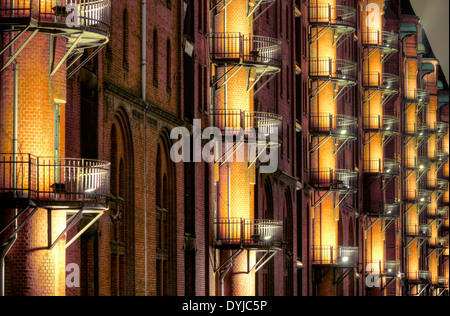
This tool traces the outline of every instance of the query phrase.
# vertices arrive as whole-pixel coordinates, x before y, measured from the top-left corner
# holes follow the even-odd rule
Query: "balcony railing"
[[[15,160],[13,154],[0,154],[0,197],[32,200],[40,205],[45,205],[49,206],[54,205],[67,206],[72,203],[83,203],[106,204],[110,193],[110,163],[106,162],[86,159],[62,158],[46,158],[38,157],[28,154],[19,154]]]
[[[441,135],[446,135],[448,133],[449,129],[449,123],[440,121],[436,123],[436,134]]]
[[[406,234],[411,237],[431,238],[432,234],[432,232],[431,225],[427,225],[423,224],[424,225],[407,225],[406,228]]]
[[[393,93],[399,93],[399,77],[395,75],[387,73],[370,72],[362,74],[363,82],[363,87],[366,89],[379,89],[385,91],[389,91]]]
[[[434,238],[429,238],[428,241],[428,246],[431,248],[439,248],[441,249],[450,247],[449,246],[449,244],[448,237],[436,237]]]
[[[414,170],[422,172],[429,171],[431,166],[431,160],[427,157],[425,157],[421,156],[423,157],[408,158],[404,158],[404,165],[405,169]]]
[[[357,79],[357,64],[353,61],[341,59],[323,58],[309,58],[309,74],[311,78],[324,79],[342,81],[356,83]]]
[[[309,118],[309,126],[311,134],[319,134],[330,135],[336,138],[340,138],[345,139],[352,138],[356,139],[358,137],[358,133],[357,118],[352,116],[344,115],[336,115],[336,116],[328,114],[312,114]]]
[[[388,200],[386,201],[380,201],[371,203],[370,208],[368,215],[373,216],[381,217],[387,219],[396,219],[400,217],[400,204],[398,201],[394,200]]]
[[[430,100],[430,92],[426,90],[422,89],[416,89],[412,90],[407,90],[404,92],[405,96],[405,100],[410,103],[415,103],[419,105],[419,107],[423,107],[425,105],[429,104]]]
[[[382,115],[367,115],[363,117],[363,129],[370,131],[378,131],[382,132],[386,134],[398,134],[400,130],[399,123],[399,118],[395,116],[386,115],[380,116]]]
[[[438,279],[438,286],[442,288],[449,288],[449,277],[447,277],[439,276]]]
[[[432,278],[432,274],[428,271],[413,271],[415,272],[410,272],[406,273],[406,276],[409,282],[416,283],[421,283],[426,284],[430,283]]]
[[[239,134],[240,132],[244,132],[244,136],[255,139],[259,137],[270,137],[271,139],[276,138],[278,143],[283,137],[283,119],[280,115],[264,112],[255,112],[236,110],[213,110],[210,112],[213,123],[213,127],[219,128],[223,136],[230,136]]]
[[[354,192],[358,190],[358,172],[356,171],[341,169],[310,169],[310,184],[312,187],[340,191],[347,191]]]
[[[399,47],[399,37],[397,33],[377,30],[371,30],[362,33],[362,44],[365,46],[375,46],[394,51],[398,51]]]
[[[26,1],[12,0],[0,0],[0,24],[21,24],[25,20],[32,20],[40,24],[49,24],[56,25],[60,28],[71,28],[73,27],[85,30],[100,32],[105,34],[109,34],[110,25],[111,0],[30,0]],[[72,12],[68,6],[76,7],[78,15],[72,21],[68,14]]]
[[[346,247],[340,246],[336,247],[330,246],[326,246],[322,247],[313,247],[313,254],[312,265],[329,265],[337,267],[348,268],[357,268],[359,264],[359,248],[355,247]]]
[[[222,219],[224,218],[215,220],[215,245],[220,248],[264,248],[262,247],[280,248],[282,244],[283,234],[283,223],[279,221],[259,219],[244,219],[240,218]]]
[[[240,33],[214,33],[210,35],[211,45],[211,59],[215,62],[220,64],[241,63],[245,65],[258,66],[270,66],[276,68],[281,68],[281,41],[273,38],[263,36],[251,35],[244,35]]]
[[[427,205],[431,204],[431,198],[433,191],[424,189],[420,189],[418,190],[410,191],[406,191],[404,197],[405,201],[409,203],[423,205]]]
[[[396,277],[400,274],[401,270],[401,266],[400,261],[377,261],[379,262],[367,263],[366,274],[373,274],[381,276],[390,277]]]
[[[328,25],[337,27],[341,26],[355,28],[356,26],[356,10],[351,7],[341,5],[319,4],[311,4],[309,7],[309,23],[311,24]]]
[[[364,160],[364,172],[369,173],[373,173],[380,174],[387,177],[398,177],[400,174],[400,164],[398,161],[390,159],[367,159],[369,160]]]

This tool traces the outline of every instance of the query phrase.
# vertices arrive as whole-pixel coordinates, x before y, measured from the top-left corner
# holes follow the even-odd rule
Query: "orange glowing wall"
[[[330,247],[337,248],[339,208],[334,209],[334,204],[333,195],[329,195],[320,205],[313,210],[314,218],[313,231],[314,229],[314,247]],[[334,33],[332,29],[319,27],[315,28],[311,28],[311,39],[320,36],[319,39],[310,45],[310,57],[312,58],[336,60],[337,56],[336,48],[333,44],[334,38]],[[332,115],[334,118],[337,113],[337,102],[334,98],[334,84],[328,84],[312,101],[310,110],[311,114]],[[312,168],[331,170],[336,169],[336,162],[334,152],[334,139],[330,139],[320,147],[318,151],[312,154],[311,161]],[[323,16],[318,16],[319,21],[328,21],[329,17],[328,11],[319,11]],[[333,7],[336,5],[336,1],[320,1],[321,4],[328,4]],[[314,138],[312,146],[324,140],[323,138]],[[311,88],[313,90],[324,82],[314,82]],[[323,192],[321,194],[315,193],[315,199],[312,204],[317,202]],[[321,70],[325,70],[326,64],[321,64]],[[309,2],[313,5],[317,4],[317,0]],[[334,10],[332,10],[330,14],[334,14]]]

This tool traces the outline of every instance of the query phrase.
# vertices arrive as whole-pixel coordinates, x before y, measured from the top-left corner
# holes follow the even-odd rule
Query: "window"
[[[158,34],[156,28],[153,33],[153,82],[156,87],[158,86]]]
[[[166,57],[167,61],[166,78],[167,92],[171,92],[172,86],[172,79],[171,60],[171,43],[169,38],[167,41],[166,53]]]

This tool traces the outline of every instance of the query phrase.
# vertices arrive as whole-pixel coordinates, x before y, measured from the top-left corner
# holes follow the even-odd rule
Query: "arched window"
[[[176,256],[176,200],[175,176],[174,167],[170,159],[170,145],[169,138],[164,134],[159,138],[157,146],[156,163],[156,193],[156,279],[156,296],[171,296],[176,294],[177,275]]]
[[[110,154],[111,170],[111,194],[116,198],[110,203],[111,225],[110,239],[111,251],[111,274],[110,279],[112,296],[127,296],[134,295],[134,226],[133,159],[129,129],[129,125],[125,115],[122,111],[118,111],[114,118],[111,130],[110,138],[111,144]]]

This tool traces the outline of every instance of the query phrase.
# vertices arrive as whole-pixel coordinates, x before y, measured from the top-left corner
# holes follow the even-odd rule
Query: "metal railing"
[[[254,35],[244,35],[240,33],[213,33],[210,35],[211,45],[211,59],[215,61],[233,61],[242,62],[245,64],[259,64],[277,67],[281,67],[281,41],[269,37]]]
[[[347,6],[341,5],[319,4],[310,4],[309,7],[309,22],[312,24],[323,24],[330,25],[351,27],[356,28],[356,9]]]
[[[376,261],[378,262],[367,263],[366,269],[365,270],[366,274],[372,274],[385,276],[390,277],[395,277],[399,275],[401,271],[401,265],[400,261]]]
[[[319,265],[328,265],[346,267],[358,267],[359,263],[359,247],[346,247],[340,246],[336,247],[332,246],[324,246],[322,247],[313,247],[313,253],[312,264]]]
[[[242,131],[249,137],[258,137],[258,135],[265,136],[278,135],[278,139],[282,139],[283,135],[283,117],[277,114],[262,112],[235,110],[211,110],[210,114],[213,122],[213,126],[219,129],[223,135],[235,135]]]
[[[215,221],[215,242],[217,246],[233,246],[256,247],[265,247],[270,246],[277,247],[281,247],[283,236],[283,223],[279,221],[260,219],[248,219],[236,218],[226,219],[222,218]]]
[[[406,278],[411,282],[422,282],[427,283],[431,282],[432,276],[431,272],[427,271],[414,271],[412,272],[407,272],[406,274]]]
[[[417,190],[407,190],[405,193],[404,198],[406,202],[420,205],[431,204],[431,198],[433,191],[429,190],[421,189]]]
[[[333,190],[356,191],[358,190],[358,173],[357,171],[341,169],[311,169],[309,173],[310,179],[310,186],[317,188],[328,188]]]
[[[372,202],[370,205],[369,215],[395,219],[400,217],[400,204],[398,201],[394,200],[385,200],[387,201],[382,201]]]
[[[318,114],[313,114],[309,116],[309,128],[311,133],[326,134],[330,134],[335,137],[342,138],[358,138],[358,122],[356,117],[345,115]]]
[[[421,156],[422,157],[407,158],[409,157],[404,158],[404,168],[406,169],[422,171],[429,171],[431,166],[431,162],[429,158]]]
[[[14,19],[31,19],[39,23],[44,23],[61,24],[63,28],[69,28],[69,25],[76,25],[75,28],[95,29],[105,33],[109,33],[110,28],[111,0],[30,0],[26,1],[12,0],[0,0],[0,20],[4,20],[8,23],[14,23]],[[71,6],[77,10],[72,11]]]
[[[22,198],[42,202],[59,202],[63,201],[72,202],[83,202],[96,201],[102,204],[106,203],[108,197],[110,193],[110,163],[96,160],[67,158],[46,158],[38,157],[28,154],[18,154],[16,160],[13,154],[0,154],[0,196],[4,196],[10,198]]]
[[[427,225],[423,224],[424,225],[406,225],[406,234],[409,236],[419,237],[426,238],[431,238],[432,234],[432,232],[431,225]]]
[[[424,89],[410,89],[404,91],[404,97],[406,101],[414,103],[423,104],[428,104],[430,101],[430,92]]]
[[[395,116],[385,115],[363,115],[363,129],[367,130],[371,130],[382,131],[386,133],[399,133],[400,129],[399,118]]]
[[[397,33],[385,31],[375,30],[369,30],[371,31],[362,32],[362,44],[368,46],[375,46],[382,47],[393,50],[399,50],[399,36]]]
[[[372,88],[376,88],[384,90],[395,91],[399,92],[399,77],[395,75],[387,73],[374,72],[362,73],[363,86],[367,89]]]
[[[398,161],[390,159],[367,159],[365,160],[364,161],[364,172],[369,173],[377,173],[382,174],[386,176],[390,176],[395,177],[400,175],[400,164]]]
[[[339,59],[335,59],[323,57],[319,58],[309,58],[309,73],[310,77],[314,77],[348,81],[355,82],[357,81],[357,63],[349,60]]]

